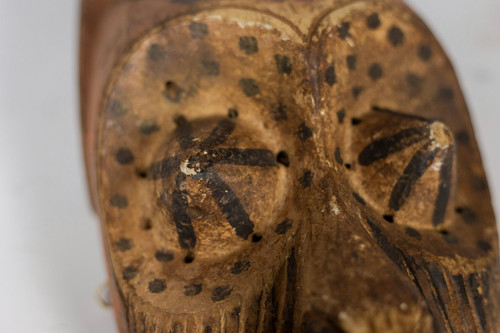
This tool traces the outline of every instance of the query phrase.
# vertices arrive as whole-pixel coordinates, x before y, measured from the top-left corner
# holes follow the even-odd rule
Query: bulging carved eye
[[[280,200],[286,195],[286,178],[284,172],[280,172],[276,154],[259,140],[255,130],[249,129],[233,118],[188,120],[183,116],[178,116],[175,120],[177,126],[172,136],[168,137],[154,156],[154,161],[149,168],[149,178],[158,198],[159,212],[155,218],[158,222],[157,227],[164,230],[164,233],[177,234],[177,239],[170,247],[190,251],[196,254],[197,260],[201,258],[215,260],[219,257],[227,257],[261,240],[263,232],[273,228],[281,208]]]
[[[374,208],[390,223],[394,222],[419,228],[432,228],[444,223],[449,208],[454,196],[453,192],[455,179],[455,147],[452,133],[443,123],[414,116],[407,115],[390,110],[374,107],[371,112],[352,124],[352,137],[349,147],[356,159],[356,167],[348,173],[354,186],[360,188],[358,193],[366,203]]]

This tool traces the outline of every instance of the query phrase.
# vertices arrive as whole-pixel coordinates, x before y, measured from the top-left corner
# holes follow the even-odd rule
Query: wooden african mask
[[[499,273],[497,231],[488,188],[465,102],[448,58],[424,24],[401,1],[283,0],[234,1],[216,0],[83,0],[81,67],[81,93],[86,162],[93,203],[100,216],[114,306],[121,332],[500,332]]]

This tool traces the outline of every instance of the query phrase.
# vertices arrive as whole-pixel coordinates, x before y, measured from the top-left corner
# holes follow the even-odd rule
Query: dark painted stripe
[[[433,216],[433,223],[435,226],[443,223],[445,216],[449,200],[451,189],[452,172],[454,156],[454,147],[447,147],[443,152],[443,160],[442,165],[440,171],[440,180],[437,198],[436,198]]]
[[[196,236],[192,224],[191,220],[187,213],[188,203],[188,195],[186,191],[182,191],[180,188],[186,177],[183,174],[179,173],[176,178],[174,190],[172,196],[172,202],[173,216],[177,231],[180,245],[182,248],[187,249],[194,248],[196,245]]]
[[[476,314],[477,314],[483,332],[489,332],[487,329],[487,323],[485,307],[485,300],[483,296],[478,289],[482,287],[480,283],[479,277],[477,273],[474,273],[469,275],[467,279],[467,283],[470,289]]]
[[[222,119],[213,130],[209,136],[204,141],[200,143],[199,148],[203,150],[212,148],[217,146],[225,142],[230,134],[232,133],[235,127],[235,123],[228,119]]]
[[[405,169],[402,176],[398,180],[393,189],[389,202],[389,208],[398,211],[406,201],[416,183],[423,175],[428,168],[440,149],[435,149],[429,152],[426,145],[414,154],[411,160]]]
[[[385,235],[381,229],[370,220],[368,218],[367,222],[372,232],[373,237],[377,243],[390,259],[403,271],[405,266],[404,258],[404,254],[398,248],[393,245]]]
[[[200,155],[200,159],[205,159],[214,164],[244,165],[249,166],[271,167],[277,165],[276,158],[272,151],[263,149],[251,149],[229,148],[220,148],[207,151],[207,155]]]
[[[363,151],[359,154],[358,161],[361,166],[368,166],[377,161],[400,151],[412,145],[429,137],[429,130],[428,126],[422,126],[403,130],[389,137],[383,138],[375,141],[363,149]]]
[[[225,215],[230,224],[235,230],[236,234],[243,239],[247,239],[249,235],[253,232],[254,225],[249,216],[241,204],[235,193],[233,191],[215,172],[208,172],[203,175],[206,180],[207,186],[210,190],[214,199],[224,215]]]
[[[186,149],[191,148],[195,146],[195,142],[193,140],[192,131],[192,127],[191,125],[184,116],[180,116],[175,119],[177,126],[177,127],[175,131],[176,140],[177,140],[179,144],[182,149]]]
[[[406,265],[406,267],[410,273],[410,277],[415,285],[419,291],[422,297],[425,299],[425,295],[422,287],[418,280],[417,275],[417,271],[421,269],[419,265],[416,262],[414,258],[407,258],[401,251],[403,260]]]
[[[149,178],[154,180],[167,178],[168,177],[179,168],[180,162],[178,157],[170,157],[162,160],[158,162],[152,164],[149,169]]]
[[[462,275],[451,275],[451,280],[454,287],[454,291],[455,297],[459,304],[461,315],[462,322],[467,332],[472,331],[475,326],[470,304],[468,298],[467,291],[464,279]]]
[[[426,264],[426,269],[431,279],[430,284],[434,292],[432,293],[434,298],[440,309],[451,331],[455,333],[456,331],[450,319],[442,293],[447,293],[449,296],[449,290],[448,290],[444,276],[440,270],[440,268],[434,263],[430,264],[430,266]]]
[[[287,277],[286,288],[285,300],[283,312],[283,321],[282,332],[290,332],[294,331],[294,325],[295,301],[297,297],[297,274],[298,270],[297,267],[297,263],[295,255],[295,248],[292,248],[290,255],[287,261],[287,269],[286,273]]]
[[[271,290],[267,295],[266,304],[266,315],[265,319],[263,332],[278,332],[278,326],[280,323],[278,320],[279,303],[278,296],[279,298],[276,282],[275,282]]]

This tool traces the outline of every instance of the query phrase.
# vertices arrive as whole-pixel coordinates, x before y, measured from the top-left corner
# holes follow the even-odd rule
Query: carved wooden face
[[[131,331],[218,332],[293,332],[370,332],[491,331],[499,325],[497,246],[495,223],[483,170],[463,97],[447,58],[426,27],[401,3],[347,1],[334,7],[324,2],[300,2],[269,5],[270,11],[234,5],[211,6],[197,12],[172,19],[155,28],[136,43],[114,71],[102,112],[98,143],[98,166],[101,213],[117,290]]]

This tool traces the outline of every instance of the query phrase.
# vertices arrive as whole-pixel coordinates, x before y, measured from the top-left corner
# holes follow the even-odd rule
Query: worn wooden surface
[[[498,249],[495,223],[481,162],[463,98],[449,62],[430,32],[404,5],[396,1],[264,1],[253,3],[238,1],[125,1],[111,2],[107,11],[89,1],[84,7],[85,16],[82,39],[82,95],[88,171],[95,204],[100,213],[119,325],[123,331],[208,332],[268,331],[425,332],[495,332],[498,328]]]

